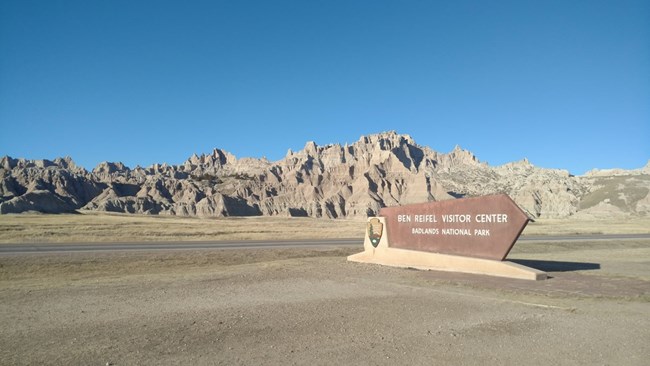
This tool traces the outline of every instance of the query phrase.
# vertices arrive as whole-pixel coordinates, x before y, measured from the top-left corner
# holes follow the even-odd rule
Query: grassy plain
[[[176,241],[258,240],[337,238],[362,238],[365,230],[365,219],[342,219],[336,220],[304,218],[270,217],[214,218],[191,218],[111,214],[92,214],[41,215],[37,214],[17,215],[0,215],[0,243],[113,242]],[[608,220],[589,219],[537,220],[528,224],[524,235],[616,234],[635,233],[650,233],[650,217],[620,218]]]
[[[41,215],[37,214],[0,216],[0,243],[4,243],[109,242],[180,241],[257,240],[290,239],[345,238],[364,237],[365,220],[337,220],[302,218],[274,217],[188,218],[177,217],[111,214],[83,214]]]
[[[571,218],[567,219],[537,219],[533,222],[529,223],[524,231],[523,235],[562,235],[595,234],[645,234],[650,233],[650,217],[618,217],[609,219],[575,219]]]

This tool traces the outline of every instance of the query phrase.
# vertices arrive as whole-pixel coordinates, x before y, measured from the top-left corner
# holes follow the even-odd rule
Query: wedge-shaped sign
[[[503,261],[529,221],[528,216],[505,194],[425,203],[394,207],[381,208],[379,215],[385,218],[389,247],[496,260]]]

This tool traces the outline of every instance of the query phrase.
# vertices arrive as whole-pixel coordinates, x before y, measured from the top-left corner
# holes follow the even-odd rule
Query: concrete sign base
[[[385,217],[375,217],[368,220],[368,226],[375,230],[367,230],[364,243],[364,252],[349,256],[346,260],[354,262],[378,264],[396,267],[468,273],[531,280],[543,280],[547,278],[547,273],[542,271],[531,268],[511,262],[428,252],[389,247],[388,235],[383,235],[386,227]]]

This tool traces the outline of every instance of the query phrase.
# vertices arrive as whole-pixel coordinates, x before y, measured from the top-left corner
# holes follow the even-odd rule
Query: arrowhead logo
[[[369,220],[367,226],[367,234],[373,247],[377,247],[381,239],[383,232],[383,225],[379,219],[375,218]]]

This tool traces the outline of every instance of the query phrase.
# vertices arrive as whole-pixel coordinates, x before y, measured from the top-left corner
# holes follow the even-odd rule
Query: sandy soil
[[[650,240],[628,240],[616,242],[517,243],[510,257],[551,272],[552,279],[538,282],[400,269],[346,262],[345,256],[362,249],[286,249],[94,254],[14,255],[0,257],[0,359],[2,364],[113,365],[150,364],[206,365],[261,364],[304,365],[356,364],[365,365],[479,365],[494,364],[517,365],[647,365],[650,350]]]

